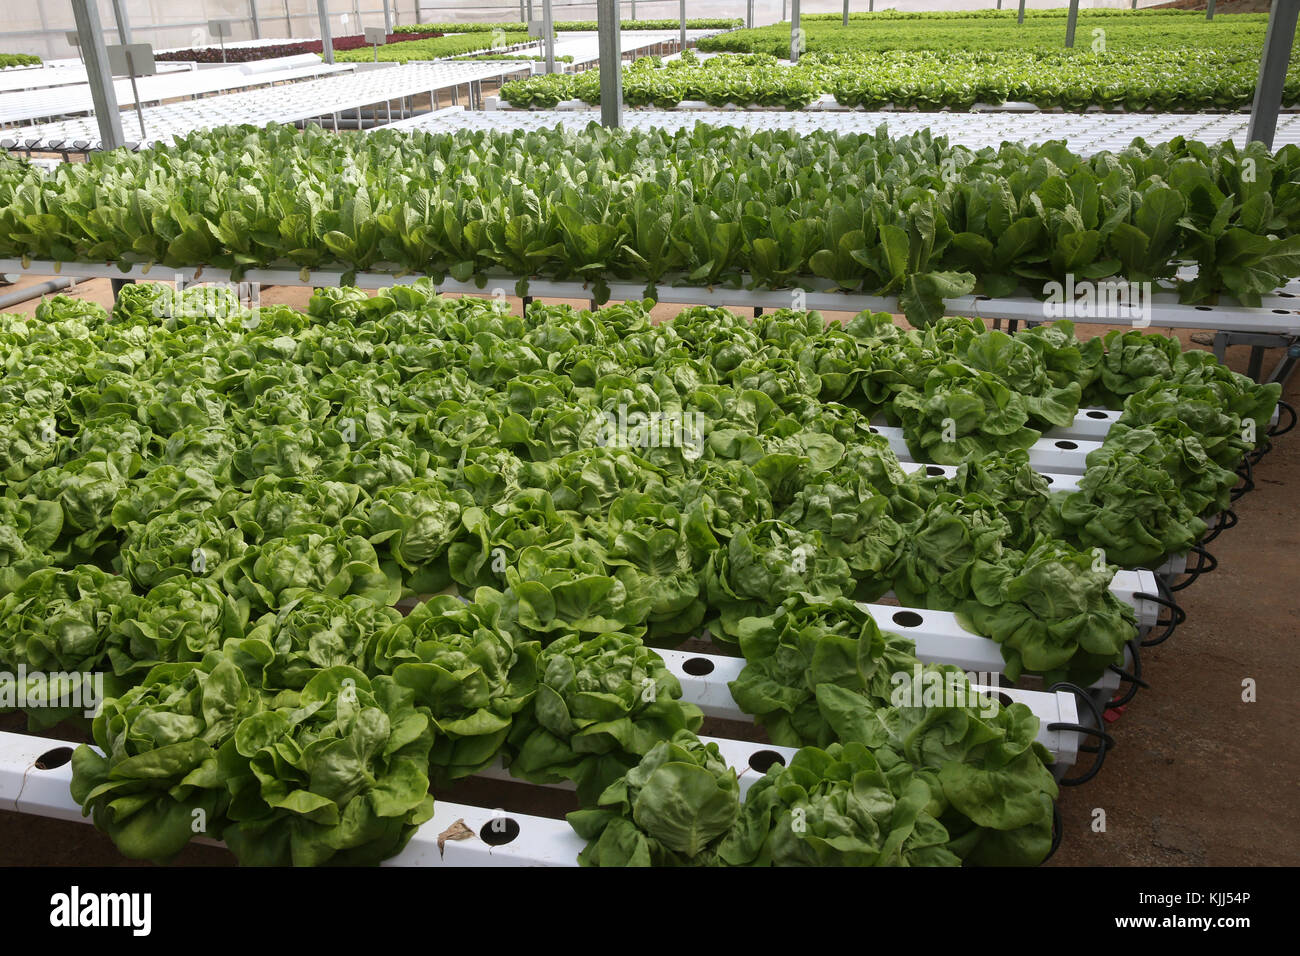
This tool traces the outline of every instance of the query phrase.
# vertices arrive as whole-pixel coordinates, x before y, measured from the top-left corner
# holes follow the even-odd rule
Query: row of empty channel
[[[482,82],[530,73],[531,67],[527,61],[464,61],[387,66],[276,86],[147,107],[143,110],[144,130],[141,134],[135,115],[125,112],[121,119],[128,144],[170,143],[175,138],[201,129],[246,124],[263,127],[273,123],[289,124],[313,121],[343,129],[355,111],[355,128],[390,122],[412,111],[404,104],[428,93],[432,105],[437,105],[440,93],[465,87],[471,100]],[[0,131],[0,147],[11,150],[82,152],[102,147],[97,120],[92,116]]]

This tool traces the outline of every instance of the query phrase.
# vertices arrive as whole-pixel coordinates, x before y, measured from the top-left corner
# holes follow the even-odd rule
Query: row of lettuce
[[[943,316],[945,301],[964,294],[1048,296],[1048,285],[1074,279],[1176,282],[1182,302],[1205,303],[1227,293],[1250,307],[1300,273],[1300,149],[1206,145],[1181,139],[1082,158],[1058,143],[971,151],[921,133],[893,140],[887,135],[740,131],[703,125],[679,132],[604,130],[594,124],[583,131],[339,134],[281,126],[225,128],[194,133],[167,147],[93,154],[85,163],[61,165],[52,173],[0,156],[0,257],[163,267],[274,268],[399,272],[515,286],[524,295],[529,277],[588,282],[595,300],[606,302],[610,281],[644,282],[651,298],[659,283],[785,289],[819,286],[896,296],[914,326]]]
[[[374,58],[388,62],[406,62],[428,60],[473,54],[489,59],[514,59],[519,57],[495,53],[529,45],[539,51],[539,38],[531,35],[523,22],[477,22],[473,23],[435,23],[408,25],[395,28],[397,43],[380,47],[377,51],[358,49],[345,52],[336,58],[341,61],[368,61]],[[621,30],[676,31],[680,26],[679,20],[622,21]],[[692,30],[725,30],[741,25],[739,20],[715,18],[687,19],[686,28]],[[597,30],[596,21],[558,21],[553,25],[559,41],[565,33]],[[434,34],[432,39],[414,39],[421,34]],[[571,55],[556,59],[572,60]]]
[[[944,52],[953,49],[978,49],[993,53],[1030,49],[1048,51],[1064,50],[1067,8],[1048,10],[1026,10],[1024,23],[1019,23],[1017,10],[950,11],[938,12],[885,11],[851,15],[849,26],[843,26],[838,13],[801,16],[805,53],[884,53],[894,51]],[[1210,50],[1230,51],[1234,56],[1259,58],[1269,17],[1265,13],[1237,15],[1210,20],[1196,11],[1087,9],[1077,12],[1076,49],[1083,51],[1100,47],[1115,51],[1165,51],[1171,60],[1187,52]],[[712,52],[763,53],[783,57],[790,53],[791,23],[783,22],[700,39],[699,49]]]
[[[155,59],[161,61],[211,63],[244,63],[312,53],[321,54],[323,50],[323,41],[318,38],[243,46],[206,46],[170,50],[156,54]],[[361,49],[368,50],[372,48],[363,33],[331,37],[331,47],[338,54]],[[403,43],[442,37],[442,33],[436,32],[421,33],[392,33],[387,35],[384,43]]]
[[[623,99],[626,106],[671,109],[687,102],[721,106],[802,109],[828,95],[840,106],[870,110],[969,110],[976,106],[1029,103],[1039,108],[1082,112],[1093,109],[1161,112],[1245,109],[1252,103],[1258,70],[1258,51],[1248,57],[1214,49],[1185,51],[1172,60],[1168,51],[1075,51],[1020,49],[991,52],[974,46],[935,51],[893,50],[875,53],[811,52],[792,65],[769,53],[717,54],[701,59],[689,51],[680,58],[643,57],[622,69]],[[551,108],[564,101],[579,100],[594,106],[600,103],[599,70],[576,74],[559,73],[506,82],[500,89],[501,99],[518,108]],[[1283,103],[1290,106],[1300,101],[1300,72],[1293,72],[1284,83]]]
[[[1008,670],[1093,681],[1134,635],[1133,612],[1107,589],[1116,563],[1158,558],[1194,542],[1237,478],[1231,467],[1265,430],[1277,395],[1162,337],[1130,332],[1080,343],[1066,323],[1009,336],[961,319],[906,333],[880,314],[827,328],[816,313],[780,311],[750,323],[722,310],[691,309],[658,326],[639,302],[588,312],[536,305],[521,318],[480,299],[443,300],[425,282],[368,296],[350,288],[318,291],[306,315],[281,306],[248,311],[209,289],[128,286],[111,317],[93,305],[58,297],[0,327],[10,369],[1,384],[0,666],[26,675],[25,700],[63,703],[101,679],[109,697],[74,760],[74,794],[128,856],[165,860],[193,838],[196,819],[247,863],[373,862],[395,853],[432,811],[429,783],[465,777],[501,757],[522,780],[575,782],[584,810],[573,818],[591,863],[1031,863],[1049,852],[1054,787],[1032,714],[1022,706],[893,706],[891,676],[918,668],[910,642],[882,632],[853,602],[894,590],[906,603],[957,610],[972,628],[1000,642]],[[694,737],[702,719],[651,647],[677,644],[705,628],[747,658],[732,694],[777,743],[809,748],[739,799],[733,771]],[[1021,449],[1043,428],[1071,419],[1081,400],[1125,409],[1075,495],[1053,497]],[[907,473],[869,423],[873,415],[895,416],[920,456],[965,458],[954,480]],[[75,706],[28,706],[36,726],[74,715]],[[405,617],[393,607],[404,596],[444,592]],[[961,673],[932,664],[925,671],[964,688]],[[932,437],[952,422],[960,450]]]
[[[496,22],[479,21],[475,22],[442,22],[420,23],[395,27],[395,33],[421,33],[433,31],[447,33],[486,33],[503,32],[522,29],[524,24],[512,21]],[[680,19],[633,19],[621,20],[619,29],[637,31],[659,31],[679,29],[681,25]],[[728,30],[741,26],[743,21],[737,18],[687,18],[685,25],[689,30]],[[598,28],[597,20],[570,21],[560,20],[552,24],[557,32],[595,32]]]
[[[1137,111],[1230,110],[1248,108],[1253,100],[1266,16],[1241,16],[1210,21],[1188,12],[1085,11],[1079,19],[1076,48],[1064,48],[1065,21],[1058,15],[1033,16],[1017,25],[1014,12],[988,11],[991,16],[856,17],[845,27],[836,16],[801,18],[803,51],[796,64],[790,64],[791,26],[786,23],[703,38],[697,46],[711,57],[701,63],[691,51],[668,63],[646,58],[623,70],[624,99],[628,105],[672,108],[686,100],[718,106],[801,108],[828,94],[841,106],[866,109],[968,110],[977,104],[1025,103],[1077,112],[1097,108]],[[500,95],[517,108],[550,107],[568,99],[599,103],[598,74],[541,76],[504,85]],[[1284,83],[1283,103],[1300,102],[1300,71],[1292,70]]]

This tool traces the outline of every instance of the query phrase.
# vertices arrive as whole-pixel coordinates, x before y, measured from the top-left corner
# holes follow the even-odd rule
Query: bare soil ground
[[[1299,751],[1291,722],[1300,704],[1300,604],[1295,591],[1300,575],[1300,506],[1296,501],[1300,448],[1300,430],[1284,437],[1256,469],[1257,489],[1236,504],[1241,523],[1210,546],[1221,567],[1178,594],[1189,618],[1170,641],[1144,654],[1144,677],[1151,683],[1109,728],[1118,741],[1099,776],[1086,785],[1062,791],[1063,843],[1051,866],[1153,865],[1157,866],[1300,865],[1300,801],[1296,801]],[[0,865],[130,865],[94,827],[0,811]],[[435,793],[446,799],[550,816],[572,809],[571,796],[516,784],[471,780]],[[224,865],[234,860],[224,849],[194,845],[175,862],[180,865]],[[262,303],[304,307],[310,290],[277,286],[262,291]],[[107,280],[92,280],[79,285],[73,294],[110,306],[111,292]],[[1230,349],[1227,364],[1244,373],[1249,350]],[[23,731],[21,716],[0,717],[0,730]],[[1243,680],[1255,681],[1257,702],[1242,701]],[[1286,400],[1300,405],[1299,376],[1286,389]],[[668,320],[683,307],[657,306],[654,317]],[[1105,333],[1107,327],[1082,325],[1077,330],[1081,337]],[[1186,347],[1197,348],[1186,329],[1173,331]],[[1266,370],[1281,357],[1276,349],[1266,356]],[[827,313],[827,319],[848,319],[849,314]],[[11,310],[33,312],[32,302]],[[38,281],[26,278],[12,288]],[[1104,831],[1096,827],[1104,811]]]

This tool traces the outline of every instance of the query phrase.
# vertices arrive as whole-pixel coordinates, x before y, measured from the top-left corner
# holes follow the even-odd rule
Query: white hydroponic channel
[[[624,109],[623,126],[635,129],[659,128],[675,131],[702,123],[754,130],[828,131],[838,133],[871,133],[884,124],[892,135],[905,135],[927,129],[957,144],[973,148],[995,147],[1005,141],[1036,143],[1064,139],[1072,150],[1084,155],[1123,149],[1139,136],[1152,144],[1181,136],[1209,143],[1229,141],[1245,145],[1249,114],[1192,114],[928,113],[845,111],[642,110]],[[457,129],[500,130],[552,128],[561,125],[578,130],[600,120],[597,110],[498,110],[472,111],[450,108],[380,127],[449,131]],[[1275,149],[1290,144],[1300,145],[1300,114],[1282,114],[1278,120]]]

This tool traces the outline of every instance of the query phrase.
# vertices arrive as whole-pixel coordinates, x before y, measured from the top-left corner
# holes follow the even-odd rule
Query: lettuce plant
[[[391,674],[398,684],[413,691],[417,705],[428,709],[435,734],[430,761],[437,772],[452,780],[478,772],[495,760],[520,712],[531,703],[537,687],[539,643],[515,641],[500,621],[500,609],[485,593],[479,601],[468,603],[447,595],[437,596],[417,607],[410,615],[373,635],[368,651],[372,668]]]
[[[717,847],[730,832],[740,812],[739,788],[735,771],[724,761],[715,743],[704,744],[691,731],[682,730],[657,744],[627,774],[610,784],[598,799],[598,808],[568,813],[568,822],[588,844],[577,859],[585,866],[717,865]]]
[[[63,516],[61,508],[55,503],[31,498],[0,497],[0,597],[18,588],[32,572],[50,566],[51,551],[61,532]]]
[[[165,863],[180,853],[197,834],[221,840],[227,822],[225,813],[230,801],[224,774],[218,766],[218,747],[231,740],[242,720],[259,712],[257,691],[250,688],[242,672],[230,661],[216,655],[203,665],[195,662],[159,665],[150,672],[144,682],[120,697],[108,700],[93,724],[95,748],[82,744],[72,755],[72,796],[107,834],[125,857]]]
[[[267,866],[339,864],[356,865],[373,864],[402,850],[418,826],[433,816],[433,798],[429,792],[428,761],[433,731],[427,713],[413,705],[413,693],[384,675],[371,680],[354,667],[336,666],[319,671],[303,688],[295,705],[263,710],[242,720],[220,749],[217,764],[231,796],[223,839],[242,864]]]
[[[253,609],[278,610],[292,602],[313,592],[332,597],[358,595],[379,604],[392,605],[402,594],[401,578],[395,568],[383,566],[373,546],[364,538],[335,530],[325,534],[300,533],[270,540],[258,547],[250,548],[238,562],[224,567],[222,582],[231,593],[247,599]]]
[[[112,613],[130,612],[138,601],[126,580],[91,566],[78,566],[68,570],[46,568],[34,571],[14,590],[0,599],[0,619],[6,623],[0,631],[0,666],[12,673],[22,667],[27,673],[27,701],[43,700],[43,706],[30,706],[27,712],[33,730],[51,726],[66,718],[78,716],[96,701],[95,673],[105,670]],[[54,701],[80,701],[82,706],[54,706]]]
[[[1106,561],[1125,567],[1157,566],[1170,555],[1185,552],[1206,531],[1206,524],[1186,504],[1174,479],[1164,466],[1169,449],[1157,434],[1148,429],[1130,431],[1123,442],[1106,443],[1089,455],[1088,467],[1076,491],[1062,498],[1059,512],[1067,533],[1084,549],[1102,548]]]
[[[925,683],[943,684],[962,696],[933,703],[913,684],[913,695],[899,706],[883,708],[857,692],[832,684],[818,686],[817,693],[823,714],[844,744],[861,743],[872,750],[883,769],[902,768],[900,774],[916,773],[930,789],[927,809],[948,831],[947,849],[966,863],[988,865],[1032,865],[1041,862],[1050,850],[1053,802],[1059,790],[1046,764],[1052,759],[1037,739],[1038,719],[1022,703],[1004,707],[971,691],[962,672],[953,666],[929,664],[922,671]]]
[[[108,657],[116,674],[128,679],[143,677],[158,663],[200,662],[211,652],[219,650],[226,641],[244,638],[249,627],[248,601],[233,598],[212,577],[184,575],[169,577],[150,589],[137,601],[112,607],[108,651]]]
[[[959,619],[975,631],[1001,644],[1007,678],[1014,681],[1024,672],[1039,674],[1050,684],[1063,679],[1087,687],[1100,678],[1109,664],[1123,665],[1123,647],[1137,631],[1133,608],[1119,600],[1109,589],[1116,568],[1103,564],[1098,568],[1095,556],[1044,536],[1025,552],[1006,550],[995,563],[976,558],[971,574],[972,598],[959,605]]]
[[[440,482],[425,478],[414,478],[408,481],[379,490],[367,507],[364,521],[371,544],[381,545],[406,574],[408,586],[418,593],[435,593],[452,582],[447,564],[447,548],[460,532],[461,506]]]
[[[251,545],[272,539],[302,533],[326,534],[330,529],[340,527],[360,510],[364,501],[363,491],[356,485],[310,477],[295,477],[283,478],[277,475],[266,475],[256,480],[247,493],[227,491],[221,505]]]
[[[888,751],[874,751],[853,740],[845,744],[833,743],[826,748],[806,747],[798,751],[789,766],[775,766],[750,788],[736,826],[718,848],[721,862],[734,866],[959,866],[961,859],[948,848],[949,833],[932,813],[937,809],[931,787],[905,762],[883,762]]]
[[[893,674],[910,673],[917,662],[913,643],[890,632],[881,632],[871,615],[846,598],[824,599],[801,593],[787,600],[769,616],[745,618],[737,627],[740,649],[747,663],[738,678],[729,685],[734,700],[743,711],[755,717],[775,744],[795,747],[811,744],[824,747],[838,739],[817,705],[817,688],[824,683],[853,689],[882,706],[887,706],[894,686]]]
[[[826,548],[818,531],[803,532],[780,521],[770,520],[737,530],[725,548],[714,552],[706,573],[706,589],[710,605],[718,615],[709,625],[715,636],[723,640],[736,641],[742,618],[768,613],[794,594],[806,592],[832,597],[853,592],[852,574],[846,561]]]
[[[659,656],[634,637],[613,632],[585,640],[577,633],[560,638],[545,649],[539,661],[539,682],[533,704],[511,732],[511,774],[534,783],[574,782],[582,805],[592,805],[607,787],[638,763],[659,741],[668,739],[681,730],[697,731],[704,717],[698,707],[680,701],[681,687]]]
[[[241,532],[209,511],[176,510],[161,512],[144,524],[130,524],[124,533],[119,554],[122,571],[140,589],[147,590],[173,577],[210,574],[219,578],[227,565],[240,561],[248,547]]]
[[[403,619],[399,611],[355,594],[333,597],[322,594],[309,593],[288,603],[276,612],[264,615],[248,633],[249,638],[265,641],[275,654],[263,671],[259,684],[268,689],[300,689],[320,671],[342,665],[362,668],[370,643],[377,634]]]

